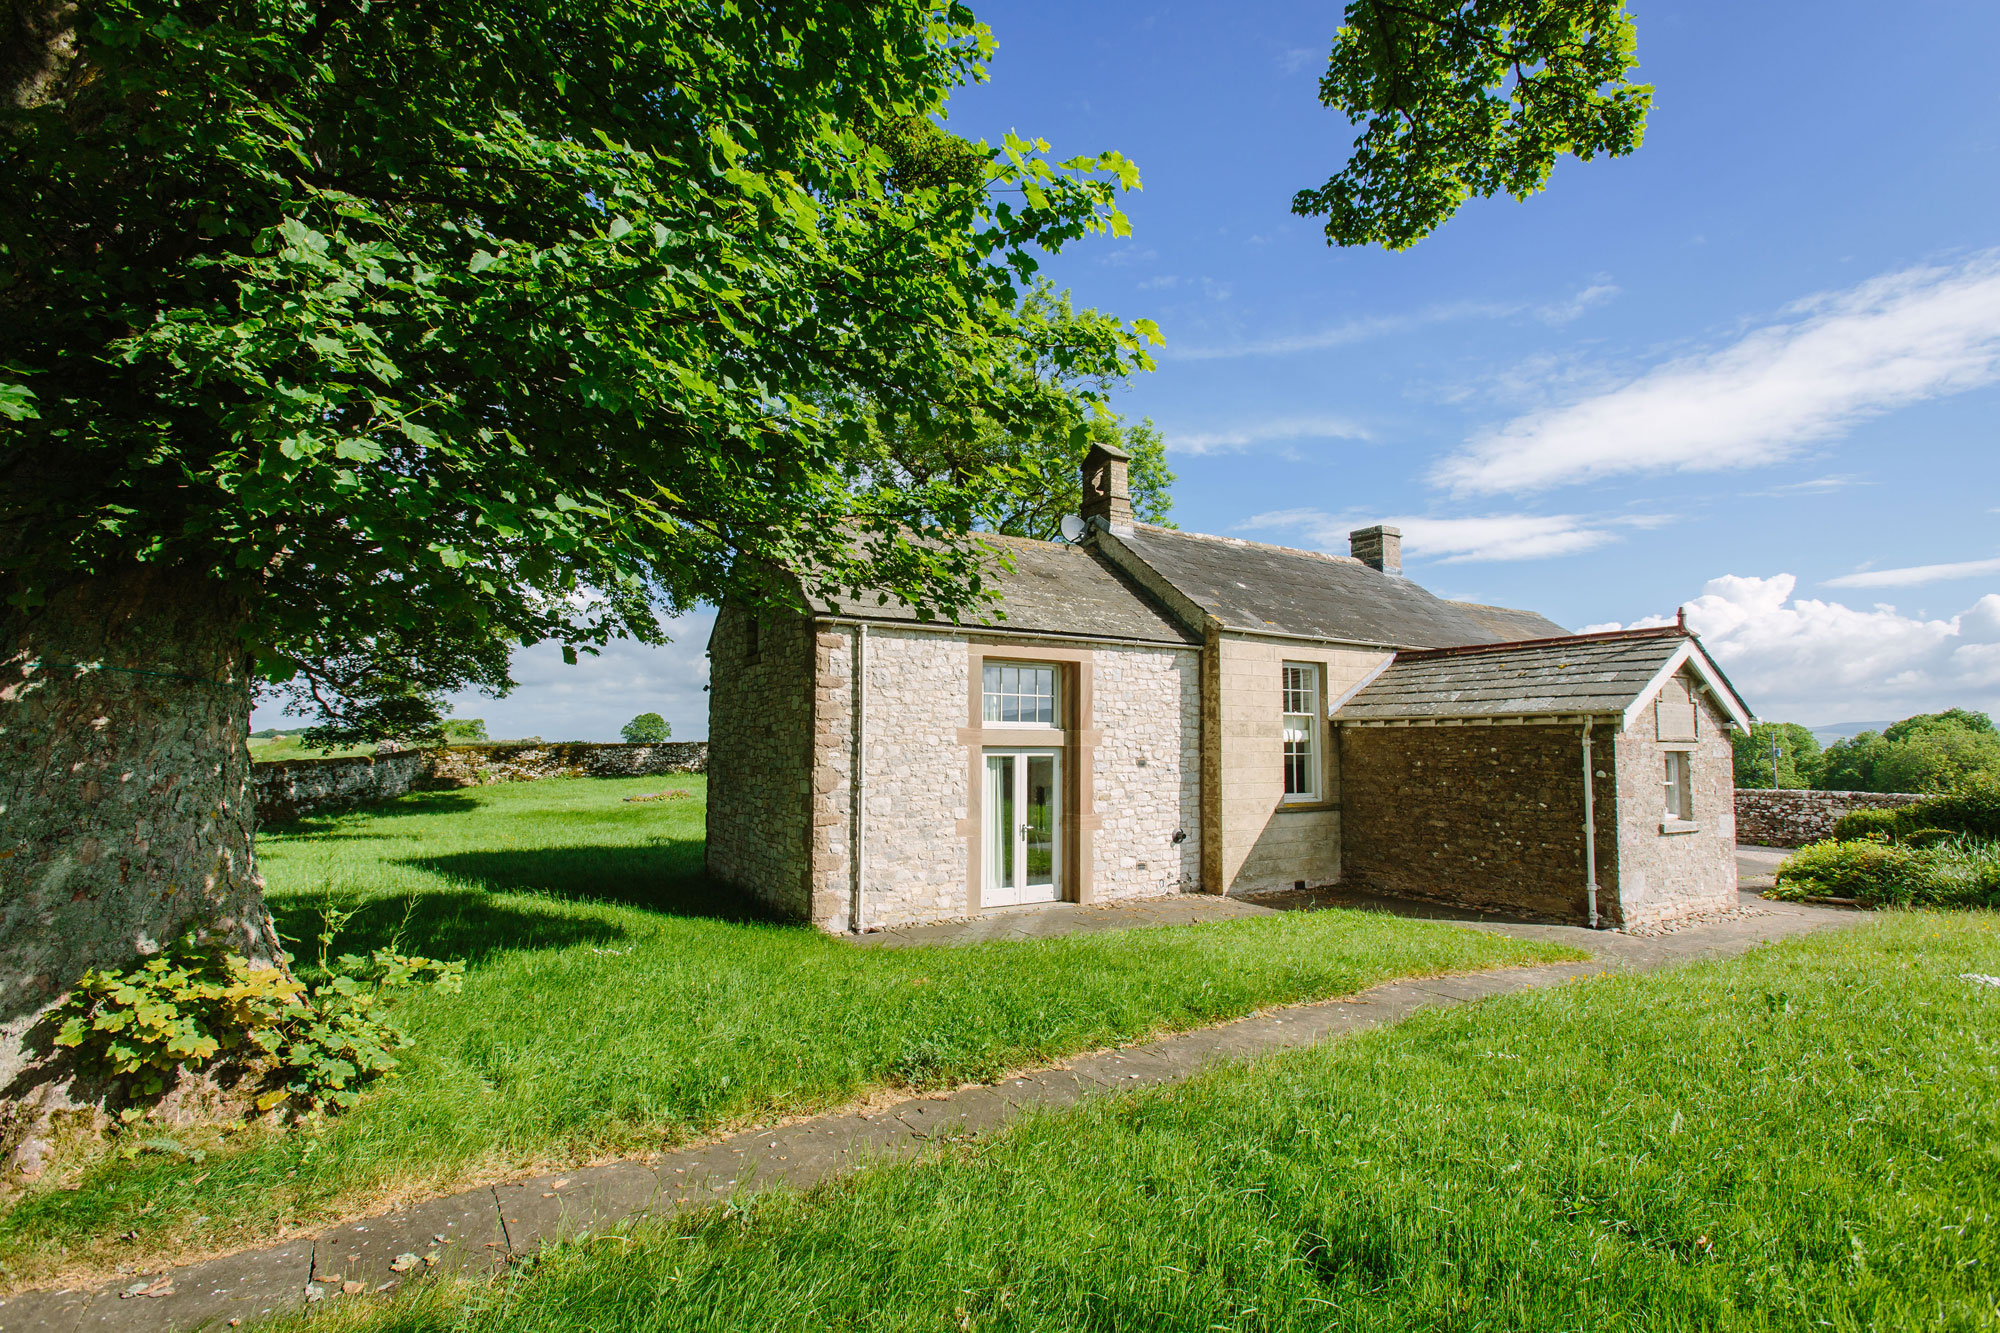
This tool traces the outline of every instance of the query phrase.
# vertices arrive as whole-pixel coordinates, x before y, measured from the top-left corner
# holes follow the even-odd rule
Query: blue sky
[[[1956,0],[1883,8],[1842,1],[1753,5],[1635,0],[1642,76],[1658,88],[1644,147],[1622,161],[1560,162],[1548,191],[1526,203],[1482,200],[1405,253],[1329,249],[1314,222],[1289,216],[1290,196],[1336,171],[1354,131],[1314,95],[1340,7],[1252,3],[1086,5],[975,3],[999,41],[989,81],[953,98],[949,128],[966,137],[1043,136],[1063,155],[1116,148],[1138,161],[1145,187],[1125,200],[1133,235],[1082,242],[1047,267],[1084,304],[1161,324],[1159,368],[1118,392],[1116,409],[1162,427],[1178,474],[1174,519],[1186,528],[1340,551],[1352,526],[1400,520],[1409,574],[1442,594],[1534,608],[1575,629],[1669,617],[1682,605],[1761,715],[1821,724],[1961,705],[2000,709],[2000,87],[1991,77],[2000,6]],[[692,617],[669,650],[619,649],[574,670],[538,649],[516,663],[524,687],[507,701],[466,700],[498,733],[608,739],[631,713],[656,707],[686,736],[704,735],[704,617]]]

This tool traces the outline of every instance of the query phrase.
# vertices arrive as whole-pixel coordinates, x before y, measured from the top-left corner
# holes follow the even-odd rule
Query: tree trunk
[[[41,1021],[87,968],[125,966],[199,926],[260,962],[274,958],[279,948],[253,858],[255,811],[246,738],[251,695],[244,642],[245,602],[211,581],[147,565],[83,582],[51,594],[48,605],[24,611],[0,604],[0,1116],[43,1081],[51,1024]]]

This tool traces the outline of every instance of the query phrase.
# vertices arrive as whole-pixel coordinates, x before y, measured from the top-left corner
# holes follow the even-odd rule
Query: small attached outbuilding
[[[1733,906],[1737,896],[1731,726],[1749,727],[1750,711],[1696,638],[1677,626],[1550,639],[1400,652],[1334,707],[1331,715],[1343,797],[1342,883],[1394,895],[1631,929]]]

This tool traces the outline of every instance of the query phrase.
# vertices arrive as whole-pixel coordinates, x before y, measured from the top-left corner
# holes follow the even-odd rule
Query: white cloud
[[[1178,275],[1159,275],[1139,281],[1136,285],[1138,290],[1142,291],[1168,289],[1177,286],[1181,280]]]
[[[1785,313],[1794,318],[1754,330],[1726,348],[1668,362],[1623,385],[1560,406],[1519,416],[1439,465],[1434,478],[1461,493],[1530,492],[1627,473],[1734,469],[1778,462],[1869,417],[1909,403],[1975,388],[2000,378],[2000,252],[1989,252],[1955,268],[1923,267],[1886,275],[1849,290],[1812,299]]]
[[[1992,712],[2000,703],[2000,594],[1987,594],[1962,613],[1942,620],[1907,616],[1885,603],[1861,610],[1836,602],[1793,597],[1797,579],[1788,573],[1772,577],[1728,576],[1710,581],[1700,596],[1685,605],[1687,619],[1759,716],[1818,725],[1857,719],[1901,717],[1958,705]],[[1649,617],[1632,625],[1670,623],[1669,618]]]
[[[1332,417],[1298,417],[1277,419],[1238,428],[1206,432],[1169,432],[1166,437],[1167,446],[1173,451],[1188,454],[1235,452],[1266,442],[1332,438],[1365,439],[1369,434],[1364,428],[1348,420]]]
[[[1527,315],[1547,324],[1564,324],[1619,294],[1619,287],[1599,279],[1560,301],[1541,304],[1529,302],[1458,302],[1434,305],[1411,313],[1355,318],[1315,331],[1226,345],[1164,348],[1157,355],[1168,360],[1206,360],[1288,355],[1331,349],[1442,324],[1471,319],[1508,319]],[[1252,243],[1261,243],[1265,237],[1251,237]]]
[[[1565,301],[1540,306],[1536,311],[1537,317],[1547,323],[1561,324],[1573,321],[1592,309],[1613,299],[1620,294],[1621,289],[1608,281],[1600,280],[1580,290]]]
[[[1520,311],[1520,306],[1467,303],[1435,306],[1413,314],[1369,317],[1350,320],[1320,330],[1243,343],[1208,347],[1164,348],[1155,354],[1161,359],[1206,360],[1294,354],[1335,348],[1459,319],[1504,317]]]
[[[708,665],[705,651],[714,613],[700,611],[664,625],[673,642],[656,648],[626,640],[613,641],[596,656],[580,654],[576,666],[563,663],[559,646],[548,644],[515,651],[511,670],[519,685],[506,699],[493,699],[471,691],[451,697],[453,715],[485,719],[489,735],[497,739],[539,736],[545,740],[618,741],[620,727],[641,712],[659,712],[670,722],[675,740],[706,738]],[[253,727],[304,725],[307,720],[287,718],[275,704],[266,704],[253,715]]]
[[[1935,582],[2000,573],[2000,558],[1877,570],[1865,570],[1825,580],[1825,586],[1849,588],[1890,587],[1910,587]]]
[[[1402,530],[1405,559],[1434,560],[1444,564],[1542,559],[1583,553],[1618,539],[1617,528],[1653,528],[1672,520],[1666,515],[1640,515],[1607,519],[1570,515],[1509,514],[1456,517],[1409,515],[1380,518],[1355,513],[1335,514],[1313,509],[1290,509],[1254,515],[1236,530],[1299,531],[1316,549],[1345,554],[1351,530],[1380,522]]]
[[[1278,67],[1284,75],[1294,75],[1309,69],[1316,69],[1324,66],[1329,58],[1326,48],[1320,47],[1285,49],[1278,58]]]

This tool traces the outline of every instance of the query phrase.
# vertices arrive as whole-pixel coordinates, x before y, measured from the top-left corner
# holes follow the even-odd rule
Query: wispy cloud
[[[2000,558],[1875,570],[1864,570],[1826,580],[1824,586],[1848,588],[1912,587],[1931,583],[2000,573]]]
[[[1552,302],[1454,302],[1437,304],[1409,313],[1357,317],[1313,331],[1230,344],[1165,349],[1156,355],[1175,360],[1209,360],[1292,355],[1336,348],[1458,321],[1530,318],[1549,324],[1564,324],[1615,297],[1621,289],[1600,279],[1578,290],[1575,294]]]
[[[1830,474],[1821,477],[1779,485],[1759,494],[1775,497],[1785,496],[1825,494],[1855,486],[1875,485],[1858,474]]]
[[[1669,515],[1635,515],[1606,519],[1567,514],[1555,515],[1509,514],[1450,517],[1406,515],[1385,518],[1353,512],[1337,514],[1308,507],[1259,513],[1238,526],[1237,531],[1297,532],[1315,549],[1345,553],[1349,533],[1356,528],[1382,522],[1402,530],[1406,557],[1448,564],[1545,559],[1587,552],[1619,539],[1619,529],[1652,528],[1673,521]]]
[[[1167,431],[1166,442],[1169,449],[1183,454],[1203,454],[1235,452],[1263,443],[1313,439],[1366,439],[1369,435],[1365,428],[1347,419],[1334,417],[1295,417],[1270,420],[1245,426],[1206,432]]]
[[[1922,267],[1889,274],[1848,290],[1817,297],[1786,312],[1788,319],[1759,328],[1720,350],[1670,361],[1620,386],[1563,405],[1518,417],[1439,465],[1434,478],[1460,493],[1531,492],[1628,473],[1733,469],[1779,462],[1872,416],[1920,400],[1968,390],[2000,379],[2000,252],[1989,252],[1957,267]]]
[[[1547,323],[1562,324],[1575,320],[1589,311],[1614,299],[1621,293],[1621,289],[1610,281],[1600,280],[1581,289],[1572,296],[1563,301],[1541,305],[1535,309],[1536,316]]]
[[[1857,718],[1899,717],[1956,705],[1991,711],[2000,703],[2000,595],[1988,594],[1959,614],[1942,620],[1908,616],[1887,605],[1857,610],[1841,603],[1793,596],[1797,580],[1788,573],[1771,577],[1727,576],[1708,582],[1701,595],[1686,604],[1687,618],[1759,716],[1818,724]],[[1656,615],[1632,624],[1668,623]]]
[[[1296,47],[1284,50],[1278,57],[1278,67],[1282,74],[1289,76],[1310,69],[1314,69],[1324,66],[1329,58],[1325,47]]]

